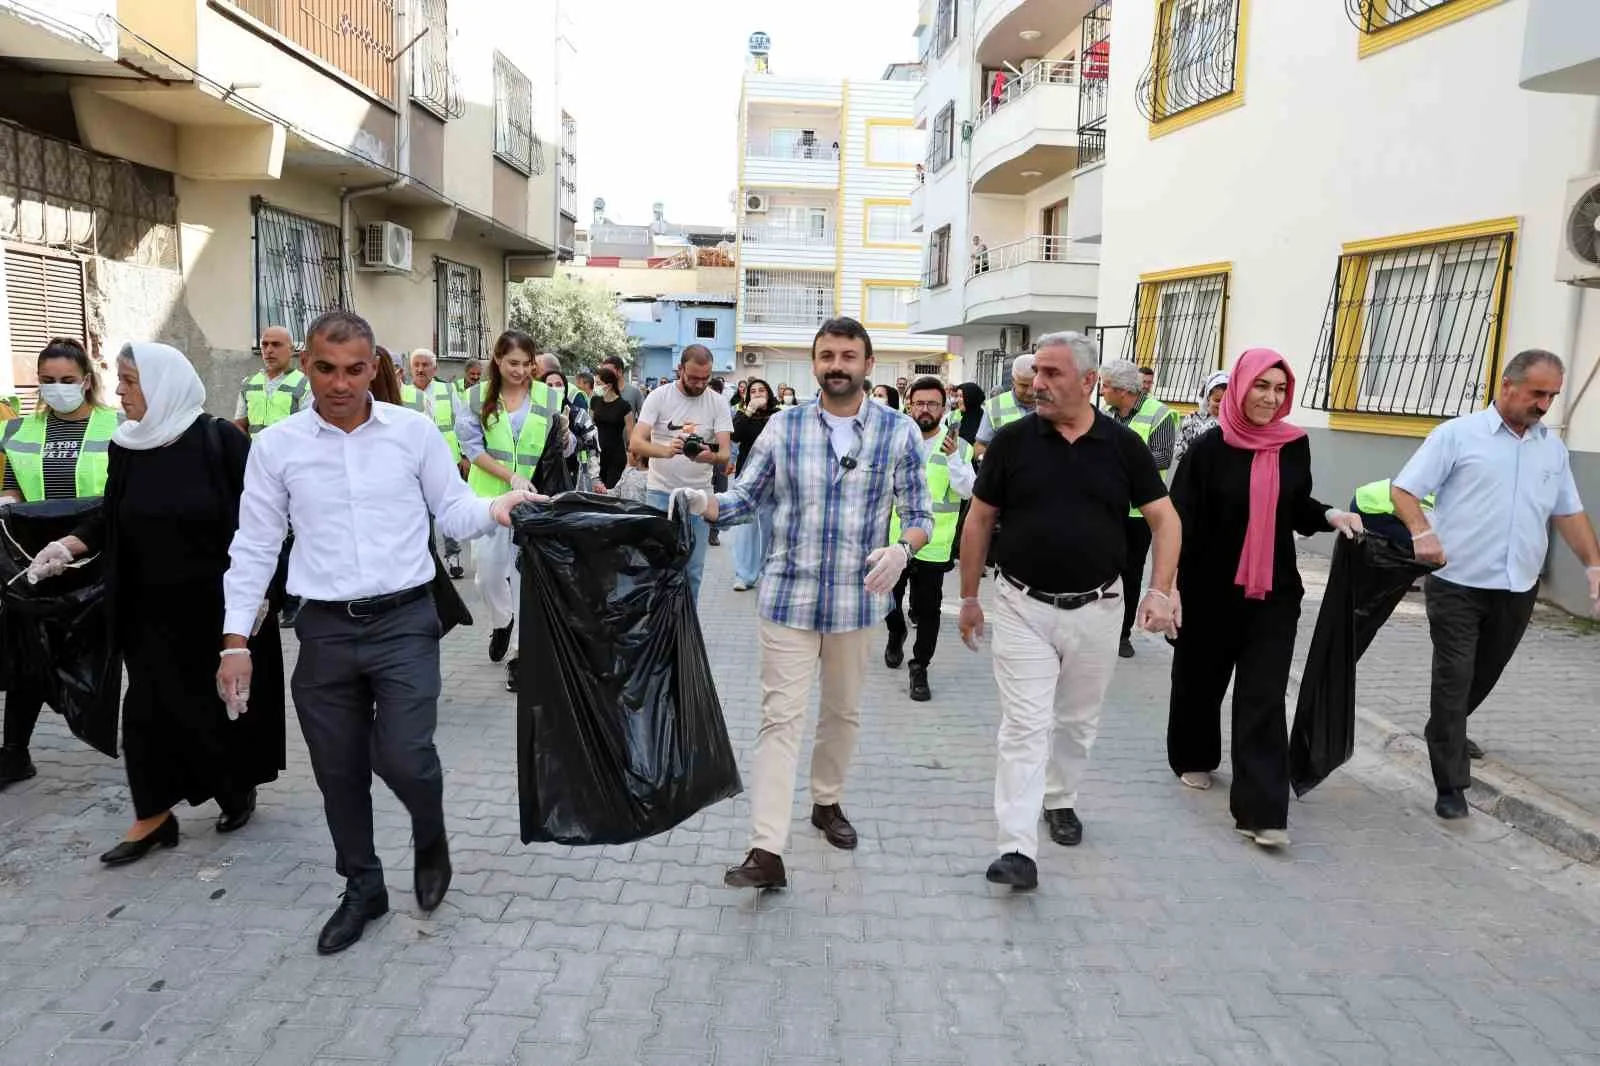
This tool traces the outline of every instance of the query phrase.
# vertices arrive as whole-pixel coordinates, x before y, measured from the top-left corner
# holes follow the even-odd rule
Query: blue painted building
[[[732,295],[712,294],[673,294],[659,297],[625,297],[618,306],[627,322],[627,333],[639,341],[639,358],[634,372],[639,380],[666,378],[675,371],[684,348],[692,344],[702,344],[712,352],[714,373],[729,376],[735,369],[734,329],[736,300]]]

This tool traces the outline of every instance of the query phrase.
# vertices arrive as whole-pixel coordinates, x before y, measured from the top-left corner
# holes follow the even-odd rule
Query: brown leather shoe
[[[837,848],[848,850],[856,848],[858,841],[857,833],[845,816],[840,805],[814,805],[811,820],[813,826],[821,830],[828,842]]]
[[[786,873],[781,857],[764,849],[751,849],[742,864],[730,868],[724,873],[725,886],[736,888],[775,889],[787,887]]]

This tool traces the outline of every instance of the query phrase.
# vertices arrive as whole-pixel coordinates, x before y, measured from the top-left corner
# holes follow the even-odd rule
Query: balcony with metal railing
[[[987,96],[975,116],[971,145],[973,193],[1022,195],[1055,178],[1072,171],[1078,166],[1079,91],[1077,66],[1072,60],[1044,60],[1028,65],[1020,76],[1008,79],[998,93]]]
[[[751,137],[745,146],[744,183],[747,188],[771,185],[825,189],[837,188],[839,178],[839,151],[836,140],[825,141],[820,134],[817,140],[809,142],[794,140],[787,137],[762,136],[758,134]]]
[[[968,323],[1044,324],[1050,316],[1065,314],[1094,314],[1096,308],[1101,245],[1058,235],[1032,235],[969,255],[964,300]]]
[[[336,69],[382,99],[393,103],[397,98],[397,74],[395,61],[402,44],[399,40],[400,7],[394,0],[341,0],[334,15],[329,4],[312,5],[292,0],[227,0],[233,6],[302,49]]]
[[[750,220],[741,227],[741,260],[748,265],[823,270],[833,270],[837,261],[836,233],[830,221],[824,222],[819,219],[781,220]]]

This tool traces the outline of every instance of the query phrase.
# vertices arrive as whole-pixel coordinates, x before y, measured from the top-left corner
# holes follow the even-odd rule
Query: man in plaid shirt
[[[911,557],[927,543],[934,525],[917,425],[902,413],[868,401],[864,385],[874,366],[870,336],[857,320],[837,317],[824,323],[813,342],[813,369],[821,391],[817,401],[777,412],[757,441],[737,483],[714,498],[699,490],[679,490],[673,502],[724,526],[748,520],[758,508],[771,507],[774,541],[759,586],[762,718],[754,755],[751,847],[743,863],[728,870],[724,882],[731,887],[778,888],[787,885],[781,856],[788,839],[794,783],[812,679],[821,661],[820,713],[811,768],[812,822],[836,848],[854,849],[858,838],[839,801],[859,730],[859,693],[875,628],[889,611],[892,591]],[[881,546],[892,510],[899,514],[904,536],[896,545]]]

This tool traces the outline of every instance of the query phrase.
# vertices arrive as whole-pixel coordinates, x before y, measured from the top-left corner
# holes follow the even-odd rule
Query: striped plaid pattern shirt
[[[828,633],[874,627],[889,613],[891,596],[870,594],[864,585],[867,555],[886,544],[891,511],[899,513],[903,528],[933,533],[933,514],[916,422],[886,406],[864,399],[854,421],[857,444],[847,457],[834,453],[828,426],[815,402],[778,411],[757,440],[737,482],[718,498],[718,526],[750,520],[757,511],[771,515],[774,528],[771,553],[764,565],[759,608],[764,619],[792,628]]]

